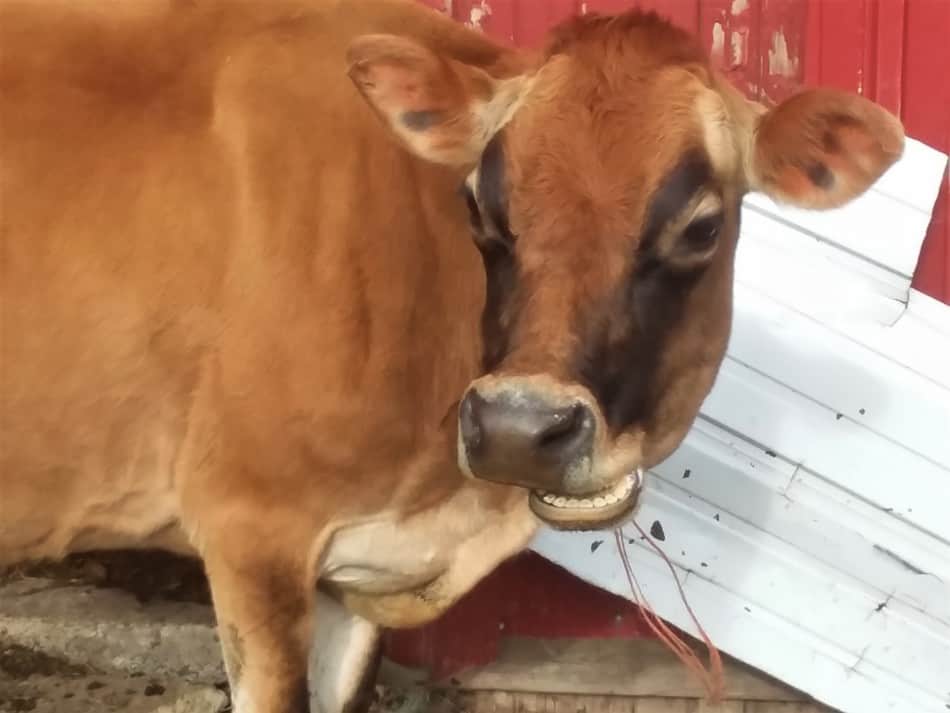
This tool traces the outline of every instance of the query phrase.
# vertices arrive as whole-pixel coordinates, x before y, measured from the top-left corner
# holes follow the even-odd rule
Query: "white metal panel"
[[[917,291],[910,291],[907,312],[888,330],[867,322],[856,322],[841,328],[841,332],[908,368],[946,387],[950,387],[950,369],[946,369],[950,361],[950,315],[943,304]]]
[[[787,307],[739,285],[737,289],[736,317],[730,345],[731,359],[761,374],[781,375],[782,383],[806,398],[820,403],[835,411],[835,420],[856,421],[887,439],[893,440],[946,468],[950,468],[950,440],[947,436],[950,422],[950,387],[921,377],[883,355],[876,353],[820,322],[802,318]],[[874,373],[874,379],[865,379],[866,387],[859,392],[852,388],[855,372]],[[900,399],[893,400],[894,393],[900,393]],[[933,399],[935,392],[945,396]],[[949,352],[945,364],[950,365]]]
[[[759,212],[744,210],[742,221],[742,237],[736,257],[736,270],[741,283],[794,306],[795,310],[816,319],[832,322],[864,320],[887,325],[892,324],[904,310],[910,278],[872,264],[857,256],[843,252],[833,245],[815,240]]]
[[[766,196],[759,194],[747,196],[746,205],[748,209],[766,214],[778,223],[787,225],[815,240],[825,241],[874,263],[908,277],[913,274],[945,166],[946,156],[932,148],[915,140],[908,140],[903,158],[867,192],[839,210],[816,212],[778,205]]]
[[[779,207],[758,195],[746,200],[737,269],[734,326],[725,363],[698,419],[680,449],[651,472],[638,522],[646,529],[659,522],[666,538],[660,544],[675,564],[691,604],[715,643],[723,650],[847,713],[945,713],[950,707],[950,308],[910,289],[910,281],[947,157],[911,140],[904,158],[863,198],[836,212],[810,213]],[[533,549],[591,582],[628,598],[631,594],[614,546],[591,547],[611,533],[560,533],[544,529]],[[694,630],[664,563],[627,527],[631,560],[651,606],[663,617],[687,631]]]
[[[716,386],[703,407],[703,413],[712,420],[795,463],[812,469],[823,477],[882,509],[946,540],[950,540],[950,520],[947,501],[934,495],[950,490],[950,471],[893,440],[876,434],[858,421],[859,413],[839,419],[835,409],[806,397],[783,384],[727,358],[720,373]],[[878,377],[870,372],[852,374],[851,384],[862,396],[862,380],[872,383]],[[895,390],[889,397],[898,400],[903,396]],[[802,368],[814,368],[806,362]]]

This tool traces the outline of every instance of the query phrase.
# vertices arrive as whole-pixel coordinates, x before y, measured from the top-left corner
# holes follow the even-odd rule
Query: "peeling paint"
[[[717,21],[713,24],[712,31],[712,40],[711,53],[714,59],[719,59],[723,56],[724,48],[724,42],[725,34],[721,23]]]
[[[739,31],[734,30],[731,34],[730,41],[732,52],[732,67],[738,67],[745,64],[746,51],[746,38],[744,33]]]
[[[733,0],[731,7],[731,13],[733,16],[737,16],[748,9],[749,5],[748,0]]]
[[[469,14],[469,20],[466,24],[473,28],[481,30],[484,29],[482,23],[484,19],[492,14],[492,10],[487,0],[480,0],[479,4],[472,7]]]
[[[772,34],[771,46],[769,50],[769,74],[773,76],[792,77],[797,75],[799,61],[797,57],[790,57],[787,40],[782,30],[778,30]]]

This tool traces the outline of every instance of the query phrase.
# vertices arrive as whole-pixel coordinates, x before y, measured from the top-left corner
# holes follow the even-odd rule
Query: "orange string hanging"
[[[664,561],[670,570],[687,611],[703,639],[709,653],[710,663],[708,669],[688,644],[661,619],[655,613],[642,591],[631,566],[622,533],[619,528],[614,532],[617,546],[634,600],[643,613],[646,623],[655,634],[697,678],[706,691],[708,700],[713,703],[720,703],[724,695],[724,677],[722,663],[719,652],[696,617],[687,599],[673,564],[662,550],[641,527],[634,521],[634,526]]]

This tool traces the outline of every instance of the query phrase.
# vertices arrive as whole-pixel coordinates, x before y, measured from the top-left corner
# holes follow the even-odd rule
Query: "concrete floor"
[[[115,558],[78,558],[61,565],[0,571],[0,713],[226,713],[230,710],[217,634],[203,579],[195,564],[167,561],[135,553]],[[521,641],[522,662],[511,650],[497,665],[462,676],[462,690],[434,690],[418,682],[419,675],[384,661],[372,713],[715,713],[818,713],[818,708],[755,678],[758,674],[733,673],[741,700],[731,700],[720,706],[707,706],[683,685],[675,690],[618,686],[638,668],[620,655],[613,670],[603,660],[593,668],[607,678],[605,691],[616,695],[590,695],[600,690],[567,651],[556,652],[550,643],[541,654]],[[686,682],[689,676],[672,662],[666,679]],[[579,687],[563,690],[553,683],[565,684],[565,671],[573,672]],[[538,673],[552,667],[561,672],[552,683]],[[586,691],[587,695],[569,695],[566,690]],[[596,659],[587,653],[581,662]],[[634,676],[635,681],[650,682],[641,676]],[[533,693],[539,690],[560,691],[556,693]]]

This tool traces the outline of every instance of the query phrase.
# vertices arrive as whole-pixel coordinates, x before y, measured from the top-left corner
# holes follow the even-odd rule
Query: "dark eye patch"
[[[468,207],[473,235],[484,264],[486,277],[486,300],[482,315],[483,355],[483,367],[487,372],[495,369],[507,353],[509,340],[507,313],[518,287],[518,266],[512,249],[514,238],[509,228],[502,145],[500,137],[496,135],[488,144],[479,164],[477,194],[467,182],[462,185],[460,191]]]
[[[694,195],[709,184],[713,175],[711,166],[704,150],[696,148],[686,152],[674,169],[661,182],[651,197],[649,207],[639,243],[642,251],[650,251],[669,222],[679,216]]]
[[[500,136],[496,135],[488,143],[480,161],[477,182],[477,197],[468,182],[459,187],[469,209],[471,226],[479,248],[484,250],[490,246],[494,249],[500,244],[509,249],[515,239],[509,226],[505,180],[503,150]]]
[[[509,224],[506,180],[502,139],[500,133],[492,137],[485,148],[480,163],[478,175],[478,192],[479,202],[490,225],[499,238],[510,243],[514,239]]]

